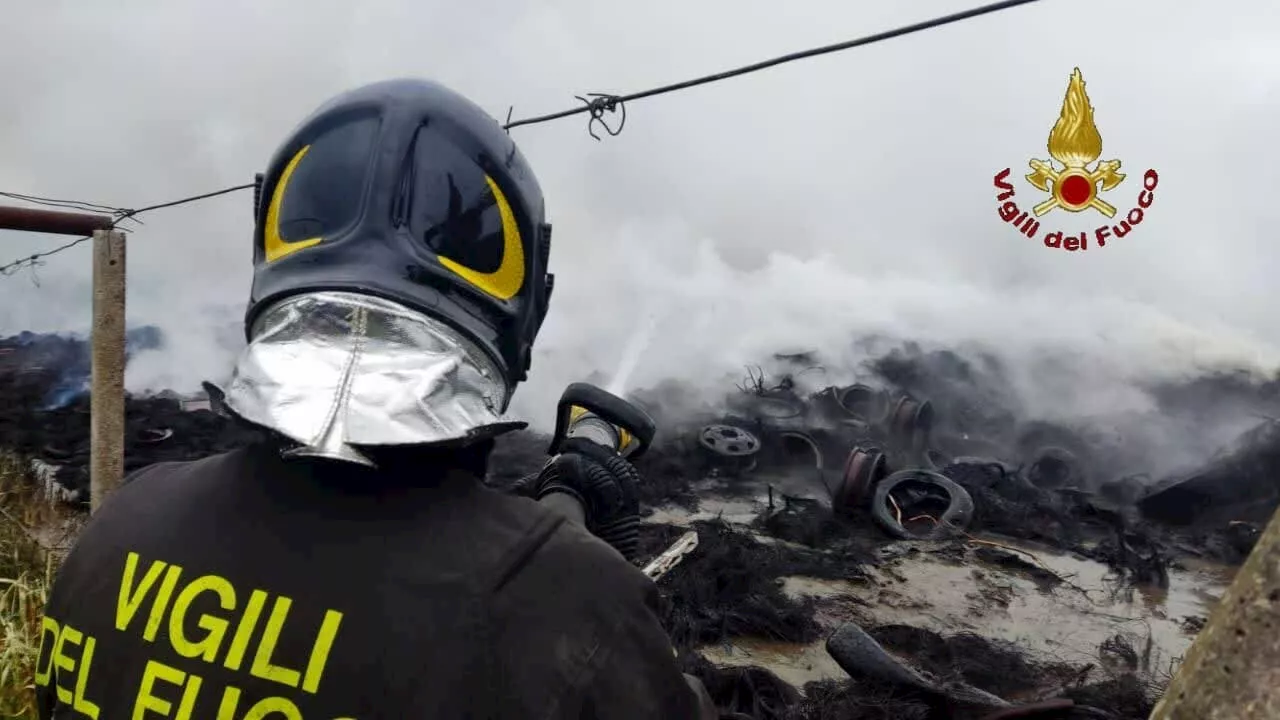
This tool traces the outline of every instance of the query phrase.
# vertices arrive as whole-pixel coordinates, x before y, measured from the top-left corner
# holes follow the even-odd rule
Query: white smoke
[[[1271,302],[1280,250],[1270,237],[1280,212],[1272,198],[1280,173],[1266,158],[1280,113],[1280,6],[1267,0],[1240,0],[1226,14],[1218,2],[1042,2],[891,41],[631,104],[623,133],[596,144],[580,117],[512,131],[544,185],[555,233],[556,294],[529,381],[517,394],[516,408],[543,425],[564,383],[622,369],[628,347],[643,346],[626,380],[634,388],[676,376],[719,393],[742,366],[784,346],[817,348],[855,367],[855,338],[875,332],[944,346],[973,341],[996,350],[1018,368],[1017,389],[1036,413],[1094,415],[1149,410],[1134,380],[1190,375],[1209,365],[1276,368],[1280,342]],[[15,0],[0,31],[0,189],[135,207],[249,181],[291,126],[325,98],[356,84],[396,76],[428,76],[468,94],[500,119],[564,109],[582,92],[627,92],[882,30],[968,7],[954,0],[871,5],[825,0],[791,6],[763,0],[620,6],[576,0],[528,5],[426,2],[225,2],[203,5],[136,0],[100,4]],[[130,322],[159,324],[169,335],[169,352],[136,360],[129,386],[190,388],[225,373],[240,339],[220,329],[237,323],[249,285],[250,193],[244,192],[146,216],[129,241]],[[1021,179],[1028,158],[1041,156],[1074,66],[1081,67],[1108,157],[1120,158],[1130,178],[1109,199],[1127,209],[1148,166],[1160,171],[1160,185],[1146,221],[1126,239],[1079,254],[1047,249],[998,220],[992,175],[1009,166],[1022,202],[1033,192]],[[89,252],[80,247],[0,281],[0,330],[85,330],[89,319]],[[4,233],[3,252],[16,258],[46,248],[58,238]],[[1087,230],[1096,220],[1057,212],[1042,222]]]

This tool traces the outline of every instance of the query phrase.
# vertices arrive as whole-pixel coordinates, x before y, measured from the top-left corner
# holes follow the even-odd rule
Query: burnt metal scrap
[[[703,452],[706,470],[716,470],[734,473],[749,471],[755,468],[758,456],[761,448],[759,439],[748,429],[726,424],[714,424],[701,428],[696,439]]]
[[[876,447],[856,445],[851,449],[839,477],[833,483],[836,489],[832,493],[832,507],[839,512],[847,512],[863,505],[874,487],[888,476],[887,456]]]
[[[793,473],[809,473],[818,480],[835,512],[846,515],[868,509],[889,534],[902,538],[933,539],[956,529],[963,531],[972,513],[972,501],[965,490],[937,472],[950,456],[931,445],[936,413],[929,400],[860,383],[844,386],[830,386],[805,396],[799,393],[793,380],[785,377],[775,386],[768,386],[763,375],[750,370],[748,381],[727,404],[732,417],[700,429],[701,436],[723,433],[727,423],[736,422],[737,432],[758,434],[767,449],[764,470],[784,468]],[[884,486],[893,470],[909,472]],[[916,530],[920,522],[933,522],[931,527]]]
[[[871,521],[891,538],[929,540],[981,532],[1041,542],[1104,561],[1138,584],[1167,585],[1167,565],[1175,555],[1190,553],[1230,562],[1241,561],[1257,531],[1256,518],[1265,517],[1280,501],[1280,458],[1280,423],[1271,423],[1243,437],[1239,447],[1187,478],[1155,487],[1150,477],[1128,472],[1114,434],[1042,420],[1018,420],[1016,413],[998,408],[998,394],[961,395],[929,372],[957,372],[958,357],[943,353],[913,367],[909,355],[892,354],[879,362],[879,380],[828,386],[806,392],[796,376],[784,375],[775,382],[756,368],[726,401],[727,414],[708,427],[733,427],[759,440],[758,462],[735,476],[741,480],[778,476],[815,478],[811,484],[833,515]],[[815,362],[811,356],[782,357],[792,365]],[[938,405],[919,388],[938,390],[944,401]],[[1176,526],[1191,523],[1194,532]]]
[[[1160,483],[1138,501],[1138,506],[1146,517],[1169,523],[1184,525],[1209,517],[1225,521],[1264,521],[1280,503],[1280,421],[1267,420],[1241,436],[1234,447],[1195,470]]]
[[[846,623],[826,640],[826,649],[839,665],[854,678],[868,678],[903,687],[954,705],[990,709],[1011,707],[1009,702],[962,681],[947,682],[915,668],[886,651],[883,646],[856,623]]]
[[[968,368],[955,354],[896,351],[873,363],[875,374],[861,382],[814,388],[816,358],[802,353],[783,357],[797,372],[772,379],[757,368],[727,398],[724,414],[676,438],[647,462],[645,499],[649,504],[697,502],[689,483],[708,474],[745,481],[786,475],[811,487],[831,514],[881,528],[886,538],[932,538],[987,531],[1089,552],[1126,567],[1135,578],[1160,578],[1149,566],[1177,552],[1198,552],[1218,559],[1241,560],[1257,534],[1256,522],[1280,501],[1280,430],[1270,421],[1245,436],[1236,448],[1189,475],[1161,484],[1129,472],[1110,472],[1115,440],[1097,432],[1044,421],[1019,421],[992,379],[999,368],[979,362]],[[87,352],[82,340],[72,337],[23,333],[0,342],[0,438],[6,446],[42,462],[43,475],[55,477],[64,497],[81,498],[87,490]],[[164,393],[127,401],[126,468],[131,469],[157,461],[196,458],[247,443],[257,435],[230,422],[216,411],[216,397],[200,402]],[[129,335],[133,352],[163,346],[163,337],[153,328],[140,328]],[[890,477],[904,471],[916,478],[876,492]],[[1174,529],[1176,544],[1170,548],[1164,526],[1190,525]]]
[[[945,475],[928,470],[918,469],[900,471],[889,476],[876,486],[871,505],[873,516],[885,531],[900,539],[932,540],[949,538],[963,533],[973,515],[974,506],[972,498],[966,490]]]

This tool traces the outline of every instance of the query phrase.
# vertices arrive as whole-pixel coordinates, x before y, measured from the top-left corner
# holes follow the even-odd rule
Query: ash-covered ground
[[[723,402],[694,411],[677,403],[679,383],[634,395],[659,421],[659,440],[642,458],[645,549],[656,556],[687,532],[697,532],[698,547],[662,579],[663,619],[688,671],[704,678],[726,717],[794,719],[1052,717],[1144,718],[1212,604],[1280,501],[1280,427],[1267,417],[1280,414],[1280,382],[1224,373],[1145,388],[1163,423],[1190,431],[1252,425],[1233,443],[1193,464],[1164,462],[1168,446],[1153,433],[1124,433],[1100,423],[1051,421],[1030,415],[1013,399],[998,361],[905,346],[867,362],[861,383],[829,387],[814,379],[821,359],[801,354],[778,356],[725,389]],[[0,341],[0,446],[31,458],[52,491],[71,504],[86,502],[88,451],[87,347],[75,338],[25,334]],[[194,399],[165,393],[128,399],[126,467],[131,470],[157,461],[197,458],[252,442],[256,436]],[[549,438],[521,431],[500,440],[487,482],[501,489],[541,467]],[[145,328],[130,335],[131,352],[159,345],[159,334]]]

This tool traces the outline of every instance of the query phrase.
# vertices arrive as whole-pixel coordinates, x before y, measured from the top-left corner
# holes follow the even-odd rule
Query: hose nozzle
[[[555,455],[566,438],[573,437],[583,438],[613,450],[623,457],[636,458],[643,454],[651,444],[656,433],[656,423],[641,407],[591,384],[578,382],[569,384],[558,403],[556,429],[547,453]]]

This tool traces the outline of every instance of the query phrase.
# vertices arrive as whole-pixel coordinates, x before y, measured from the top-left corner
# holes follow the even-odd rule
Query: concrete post
[[[123,377],[125,361],[125,235],[114,229],[114,220],[111,216],[6,206],[0,206],[0,229],[64,235],[92,235],[94,251],[93,266],[93,301],[91,407],[90,510],[95,512],[103,500],[123,481],[124,411]]]
[[[1151,716],[1151,720],[1259,720],[1280,718],[1280,514],[1278,510],[1258,540],[1254,548],[1189,649],[1175,677]]]
[[[125,234],[114,230],[97,230],[93,234],[92,370],[91,393],[90,512],[96,512],[108,496],[121,485],[124,474],[124,423],[125,417],[124,378],[125,356],[126,267]]]

